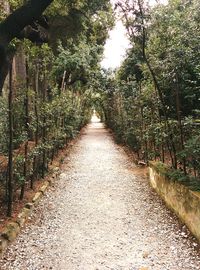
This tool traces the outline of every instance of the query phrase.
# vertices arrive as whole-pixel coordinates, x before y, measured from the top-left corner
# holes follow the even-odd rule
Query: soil
[[[21,201],[19,198],[20,194],[20,190],[16,190],[13,200],[13,207],[12,216],[10,217],[7,216],[7,207],[6,203],[4,199],[5,195],[5,190],[3,186],[0,186],[0,202],[1,200],[0,209],[0,231],[2,231],[5,226],[10,222],[16,219],[17,216],[26,203],[31,202],[36,192],[39,191],[40,187],[43,185],[44,181],[48,180],[49,177],[51,177],[51,170],[56,167],[62,168],[62,162],[65,156],[69,153],[71,148],[78,138],[78,137],[75,139],[70,141],[63,149],[59,150],[57,155],[49,166],[49,172],[45,177],[44,179],[39,179],[34,181],[34,186],[32,190],[30,187],[30,183],[27,183],[26,185],[24,197]],[[0,155],[0,166],[1,170],[5,169],[6,171],[7,165],[7,158],[4,156]],[[15,154],[18,155],[23,152],[21,151],[24,147],[23,143],[22,145],[19,149],[15,150]],[[33,149],[34,145],[34,143],[30,141],[29,144],[29,150]],[[82,133],[84,130],[83,128]]]

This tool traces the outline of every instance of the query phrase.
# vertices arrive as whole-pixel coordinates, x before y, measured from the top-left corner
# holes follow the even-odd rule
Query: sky
[[[106,43],[104,47],[104,56],[102,62],[101,61],[101,66],[106,69],[111,68],[113,69],[119,67],[125,56],[126,50],[130,45],[128,39],[126,35],[126,31],[121,21],[116,21],[116,24],[114,28],[110,31],[108,41],[107,39]],[[149,4],[153,6],[154,5],[158,2],[166,4],[168,0],[149,0]],[[113,4],[118,0],[111,0],[111,3]]]
[[[129,42],[127,37],[126,35],[126,31],[121,21],[117,21],[115,27],[110,31],[108,40],[107,40],[105,45],[104,48],[104,57],[102,63],[101,61],[101,66],[105,68],[115,68],[119,66],[125,55],[126,50],[129,46]]]

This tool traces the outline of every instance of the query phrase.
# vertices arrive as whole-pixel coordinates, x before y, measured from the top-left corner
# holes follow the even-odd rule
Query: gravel
[[[49,190],[33,213],[28,223],[14,243],[8,249],[0,261],[0,270],[39,270],[43,269],[62,270],[105,270],[109,269],[116,270],[187,270],[200,269],[200,259],[199,244],[191,235],[185,226],[168,210],[155,192],[150,188],[147,179],[136,174],[136,168],[127,156],[123,149],[115,144],[111,136],[101,123],[92,123],[87,128],[73,148],[69,156],[65,159],[63,169],[59,179]]]

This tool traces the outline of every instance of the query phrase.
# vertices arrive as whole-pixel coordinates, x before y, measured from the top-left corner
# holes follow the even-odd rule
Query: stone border
[[[58,177],[60,173],[60,169],[58,167],[56,168],[55,168],[53,173],[50,177],[49,179],[44,181],[43,184],[35,194],[31,201],[31,202],[26,203],[25,205],[19,213],[16,219],[8,223],[1,232],[0,237],[0,256],[4,255],[3,254],[6,250],[9,244],[13,242],[17,237],[21,230],[24,226],[27,220],[30,216],[33,210],[38,204],[46,192],[48,188]]]
[[[55,167],[53,168],[52,169],[52,175],[50,171],[47,177],[49,177],[49,179],[44,181],[43,184],[35,194],[31,202],[26,203],[25,205],[19,213],[16,219],[14,219],[5,226],[1,232],[0,230],[0,258],[6,250],[9,244],[13,242],[17,237],[27,220],[30,216],[33,210],[38,204],[41,199],[46,192],[49,186],[51,186],[53,182],[57,179],[60,174],[61,170],[60,167]],[[68,150],[70,150],[80,137],[82,133],[87,125],[83,127],[82,127],[80,131],[79,130],[76,136],[76,137],[69,141],[62,150],[62,152]],[[66,155],[64,155],[65,159]]]
[[[193,235],[200,241],[200,192],[196,192],[191,190],[187,187],[165,176],[164,172],[166,167],[160,168],[159,167],[157,162],[149,162],[149,176],[150,184],[165,202],[168,207],[175,213],[188,228]]]

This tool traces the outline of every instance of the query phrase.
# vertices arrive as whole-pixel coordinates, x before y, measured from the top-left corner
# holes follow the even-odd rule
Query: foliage
[[[200,99],[199,31],[200,5],[198,0],[190,1],[172,0],[166,5],[157,5],[153,8],[148,6],[143,0],[125,1],[118,1],[116,7],[126,27],[131,46],[127,51],[126,58],[118,70],[101,70],[100,63],[103,52],[103,47],[114,22],[114,14],[109,0],[93,1],[82,0],[64,1],[56,0],[46,11],[45,15],[48,19],[49,27],[49,44],[34,44],[26,40],[14,40],[9,48],[15,51],[22,46],[26,60],[26,80],[18,82],[13,101],[13,112],[14,124],[13,141],[14,151],[19,150],[19,155],[14,155],[14,170],[15,184],[21,186],[22,190],[25,184],[30,182],[32,188],[36,178],[45,176],[50,162],[56,154],[70,139],[75,137],[79,131],[89,120],[94,107],[104,122],[115,132],[116,140],[127,145],[137,154],[137,158],[147,163],[151,160],[156,160],[164,162],[172,168],[168,173],[170,177],[195,189],[199,189],[198,183],[200,175],[200,135],[199,131]],[[0,99],[0,153],[7,157],[8,149],[7,139],[12,135],[8,133],[8,118],[7,95]],[[23,3],[21,1],[9,1],[13,10]],[[5,13],[1,19],[5,18]]]
[[[199,1],[190,1],[172,0],[166,5],[157,5],[152,8],[144,5],[143,1],[121,1],[116,4],[123,20],[132,46],[128,49],[126,58],[112,79],[107,73],[107,83],[111,82],[112,86],[105,87],[103,108],[107,125],[113,129],[119,142],[126,143],[137,153],[138,159],[147,162],[151,160],[159,160],[173,167],[179,178],[189,183],[193,182],[192,178],[199,179],[200,174],[199,151],[199,103],[200,99],[199,62]]]
[[[4,95],[0,100],[0,153],[3,157],[7,166],[12,169],[11,174],[11,185],[9,189],[5,178],[0,180],[5,189],[5,196],[16,194],[20,188],[20,199],[24,197],[24,192],[28,185],[33,188],[35,180],[44,176],[48,172],[49,164],[61,149],[73,138],[77,135],[82,127],[87,124],[91,117],[94,107],[100,103],[101,98],[95,88],[100,86],[98,79],[101,73],[100,64],[103,52],[103,46],[108,36],[108,31],[112,28],[114,20],[114,13],[108,0],[95,1],[78,0],[66,1],[55,0],[45,12],[45,19],[48,25],[44,27],[37,21],[25,30],[29,31],[36,30],[43,36],[49,36],[49,44],[38,41],[33,44],[30,40],[14,39],[9,48],[13,53],[21,51],[25,61],[18,64],[23,65],[24,74],[18,80],[18,74],[13,73],[12,85],[13,89],[13,109],[8,112],[9,85],[5,85]],[[10,0],[9,4],[12,11],[25,3],[20,0]],[[14,121],[13,132],[8,126],[9,115]],[[13,164],[7,164],[7,156],[12,152],[13,156],[12,160]],[[6,174],[6,167],[0,167],[2,176]],[[8,15],[4,14],[0,19],[4,19]],[[7,143],[12,138],[12,145]]]

